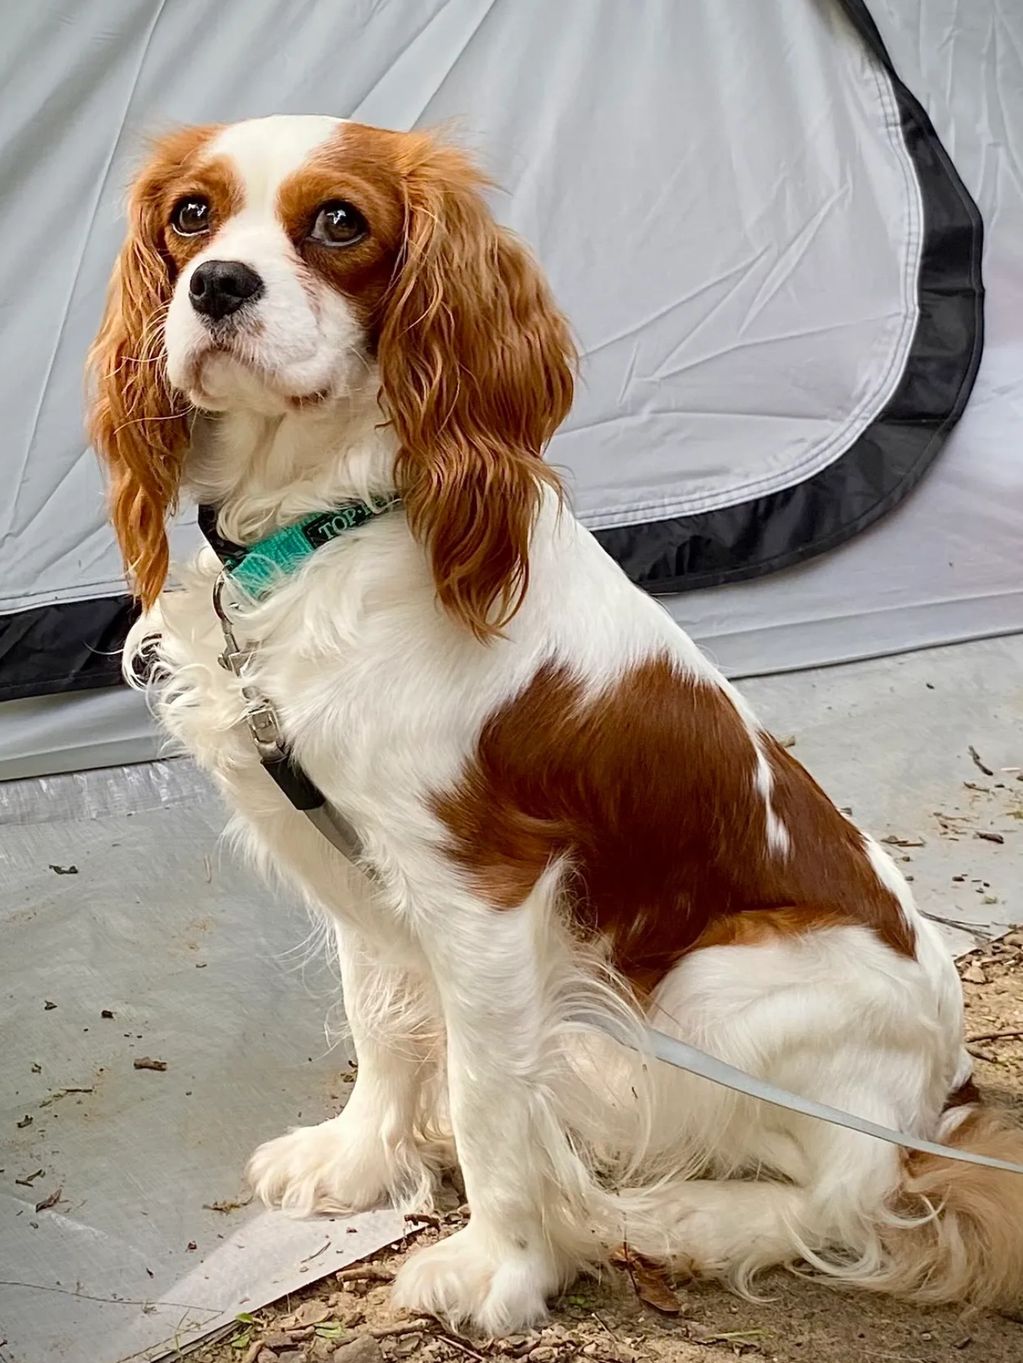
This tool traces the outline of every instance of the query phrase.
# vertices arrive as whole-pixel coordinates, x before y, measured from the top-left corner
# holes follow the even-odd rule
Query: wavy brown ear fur
[[[166,378],[163,325],[173,286],[173,266],[163,246],[163,197],[166,187],[213,129],[189,128],[171,133],[157,144],[150,161],[133,186],[128,205],[128,234],[117,261],[108,290],[104,317],[88,356],[88,371],[94,387],[88,422],[91,441],[109,469],[111,485],[110,502],[113,523],[133,589],[147,607],[152,605],[163,586],[170,563],[165,520],[175,506],[189,435],[189,417],[185,400],[171,391]]]
[[[557,476],[542,460],[542,451],[571,406],[575,352],[565,320],[555,306],[543,276],[523,245],[493,221],[479,193],[485,181],[464,155],[423,133],[403,138],[402,158],[406,203],[405,239],[392,285],[383,303],[377,350],[384,408],[398,436],[397,481],[413,531],[427,547],[441,605],[482,639],[498,634],[520,605],[528,583],[529,540],[545,487],[561,488]]]

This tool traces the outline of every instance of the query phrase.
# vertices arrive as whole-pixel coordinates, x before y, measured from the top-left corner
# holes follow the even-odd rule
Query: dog
[[[550,1298],[619,1242],[746,1290],[759,1269],[800,1262],[835,1280],[926,1301],[1016,1306],[1023,1295],[1023,1180],[912,1152],[752,1101],[631,1053],[592,1024],[602,1018],[641,1045],[646,1022],[791,1090],[919,1136],[1019,1161],[1022,1134],[978,1100],[964,1043],[961,988],[952,961],[892,860],[837,809],[662,608],[632,584],[572,515],[560,478],[542,454],[572,403],[575,352],[569,328],[528,250],[488,213],[482,177],[463,153],[427,132],[393,132],[329,118],[291,116],[177,130],[159,139],[130,193],[128,229],[91,357],[91,437],[109,472],[112,519],[142,612],[125,646],[125,675],[137,686],[142,661],[162,728],[215,779],[232,811],[230,834],[249,860],[302,896],[336,937],[345,1010],[358,1056],[358,1082],[340,1115],[269,1141],[252,1156],[248,1176],[263,1201],[300,1215],[375,1207],[427,1208],[439,1176],[457,1160],[472,1214],[465,1228],[410,1257],[394,1284],[397,1303],[497,1334],[534,1325]],[[167,521],[181,494],[215,512],[217,534],[244,550],[305,519],[356,506],[362,519],[253,591],[234,588],[233,627],[246,653],[240,677],[218,664],[224,641],[211,598],[222,564],[210,549],[168,581]],[[292,757],[357,833],[368,880],[291,805],[260,765],[246,722],[255,694],[270,701]]]

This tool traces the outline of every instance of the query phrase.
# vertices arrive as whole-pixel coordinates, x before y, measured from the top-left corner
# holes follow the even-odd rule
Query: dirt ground
[[[738,1357],[787,1363],[859,1363],[875,1359],[893,1363],[1019,1363],[1023,1356],[1023,1316],[965,1318],[954,1310],[913,1308],[863,1294],[845,1293],[780,1272],[762,1280],[765,1302],[750,1303],[705,1283],[645,1283],[641,1264],[608,1270],[601,1282],[579,1282],[556,1305],[545,1329],[499,1341],[456,1336],[433,1320],[411,1320],[390,1310],[387,1285],[406,1253],[462,1225],[463,1212],[454,1209],[435,1226],[411,1228],[407,1245],[326,1280],[238,1322],[222,1337],[189,1356],[201,1363],[445,1363],[449,1360],[529,1358],[530,1363],[562,1363],[579,1358],[604,1363],[719,1363]],[[967,1008],[967,1031],[977,1063],[976,1079],[988,1099],[1013,1107],[1023,1125],[1023,932],[961,961]],[[643,1296],[661,1297],[670,1314],[644,1303]]]

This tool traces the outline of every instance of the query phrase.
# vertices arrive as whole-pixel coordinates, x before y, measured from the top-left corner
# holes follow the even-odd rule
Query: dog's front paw
[[[546,1302],[564,1283],[548,1250],[521,1249],[507,1242],[498,1243],[473,1230],[473,1224],[433,1246],[415,1253],[398,1273],[394,1289],[394,1304],[412,1311],[433,1314],[455,1326],[468,1323],[490,1337],[530,1328],[547,1317]]]
[[[389,1151],[378,1131],[345,1120],[345,1114],[316,1126],[298,1128],[257,1148],[247,1167],[247,1178],[257,1198],[296,1216],[366,1210],[390,1202],[406,1205],[414,1201],[429,1202],[431,1179],[411,1141],[405,1146]]]

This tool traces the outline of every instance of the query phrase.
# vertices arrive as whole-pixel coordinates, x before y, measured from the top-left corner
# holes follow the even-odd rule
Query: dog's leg
[[[365,1209],[388,1202],[405,1210],[424,1210],[430,1207],[435,1171],[424,1157],[426,1147],[421,1135],[424,1095],[430,1091],[431,1071],[435,1069],[439,1032],[423,989],[409,971],[383,963],[368,942],[349,929],[337,927],[345,1010],[356,1050],[359,1072],[346,1106],[340,1115],[315,1126],[299,1128],[258,1148],[250,1162],[247,1175],[258,1197],[297,1215]]]
[[[545,949],[544,905],[538,892],[533,902],[511,911],[494,911],[479,903],[447,904],[443,924],[424,946],[430,956],[448,1035],[448,1085],[453,1130],[471,1213],[470,1226],[414,1256],[400,1273],[395,1289],[396,1303],[455,1321],[469,1321],[491,1335],[530,1325],[545,1314],[545,1301],[573,1274],[577,1262],[569,1250],[572,1228],[579,1224],[580,1183],[586,1175],[558,1120],[554,1099],[559,1061],[553,1041],[556,966]]]

